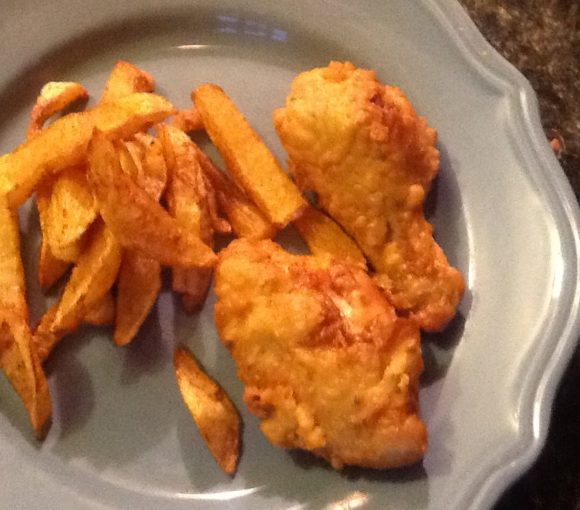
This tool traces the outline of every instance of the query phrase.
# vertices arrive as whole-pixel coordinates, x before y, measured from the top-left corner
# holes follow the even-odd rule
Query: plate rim
[[[559,225],[558,232],[561,244],[568,240],[568,251],[563,253],[560,281],[564,280],[566,272],[571,276],[568,288],[561,291],[569,300],[566,310],[559,304],[555,307],[560,313],[564,312],[564,320],[557,321],[548,332],[560,335],[550,351],[536,353],[518,395],[518,447],[503,453],[504,467],[490,466],[481,478],[482,482],[479,486],[464,489],[462,501],[472,509],[492,508],[508,487],[529,469],[539,456],[546,442],[551,418],[551,411],[559,384],[572,357],[580,336],[580,298],[578,279],[580,272],[580,208],[568,178],[548,143],[542,127],[537,95],[524,75],[488,42],[462,5],[456,0],[421,0],[426,7],[437,20],[440,26],[455,43],[466,63],[484,80],[500,91],[515,114],[506,124],[512,128],[519,149],[524,147],[529,154],[527,171],[546,188],[542,190],[551,208],[551,214]],[[543,368],[535,366],[539,356],[546,361]],[[531,406],[524,401],[531,395]]]

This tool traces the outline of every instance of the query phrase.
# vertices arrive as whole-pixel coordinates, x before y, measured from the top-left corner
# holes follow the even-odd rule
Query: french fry
[[[176,113],[171,120],[170,125],[177,128],[186,133],[203,130],[204,128],[202,120],[200,115],[196,108],[189,108],[191,109],[181,110]]]
[[[72,82],[50,82],[43,86],[39,95],[31,112],[29,123],[27,130],[27,137],[31,138],[41,131],[44,124],[50,117],[63,110],[76,101],[80,100],[84,100],[88,98],[88,94],[85,88],[78,83]]]
[[[45,122],[53,115],[64,109],[75,101],[88,98],[88,93],[81,84],[73,82],[49,82],[42,88],[33,108],[30,117],[26,136],[30,139],[41,131]],[[68,268],[69,263],[56,257],[48,242],[46,233],[49,228],[50,220],[49,210],[53,186],[53,179],[49,181],[40,183],[37,190],[37,206],[42,234],[38,268],[38,277],[41,287],[46,290],[62,277]],[[73,259],[76,251],[78,256],[79,245],[75,247],[69,247],[70,258]],[[74,250],[71,255],[70,250]]]
[[[104,223],[99,221],[94,227],[87,249],[80,256],[76,266],[73,270],[60,299],[54,320],[51,327],[51,331],[58,332],[62,330],[68,332],[74,330],[82,321],[92,306],[101,299],[111,288],[117,275],[121,261],[121,249],[113,234]]]
[[[293,226],[295,227],[314,255],[325,254],[330,254],[338,260],[346,260],[361,267],[366,270],[366,260],[363,254],[356,244],[332,219],[313,207],[309,207],[303,212],[302,216],[293,222]]]
[[[197,157],[197,151],[191,139],[182,131],[172,126],[161,124],[158,128],[159,135],[166,157],[169,178],[166,197],[168,209],[170,213],[181,227],[198,235],[208,246],[213,247],[213,230],[208,201],[208,194],[202,169]],[[174,267],[172,271],[172,287],[175,292],[181,294],[183,307],[187,313],[192,313],[202,305],[207,294],[211,280],[212,268],[190,268]]]
[[[158,261],[135,251],[124,250],[122,263],[119,272],[117,291],[117,310],[115,328],[113,339],[116,345],[126,345],[133,339],[155,303],[161,286],[161,267]],[[123,169],[128,175],[132,175],[136,183],[154,200],[158,201],[165,187],[167,176],[167,171],[161,144],[157,139],[145,134],[137,134],[136,139],[140,149],[134,146],[125,144],[128,153],[131,153],[135,163],[134,166],[127,163]],[[120,154],[121,167],[123,167],[122,148]]]
[[[90,325],[97,326],[106,326],[114,323],[115,319],[115,301],[111,293],[112,292],[107,292],[104,296],[90,307],[84,317],[83,322]]]
[[[282,228],[301,214],[307,203],[296,186],[280,166],[272,154],[235,105],[222,89],[212,84],[205,84],[196,88],[192,94],[192,98],[200,114],[206,131],[223,158],[228,170],[236,181],[255,203],[269,220],[278,228]]]
[[[77,261],[82,247],[81,238],[96,218],[98,213],[96,205],[91,189],[89,188],[84,167],[71,167],[60,172],[52,186],[44,233],[52,252],[58,259],[68,261]]]
[[[223,471],[232,475],[235,471],[239,454],[240,428],[240,417],[234,406],[222,388],[205,373],[201,369],[190,353],[184,347],[179,347],[174,353],[174,364],[177,383],[183,399],[201,435],[209,450]]]
[[[190,267],[213,267],[216,262],[216,254],[194,234],[181,228],[174,219],[158,203],[136,184],[121,170],[114,146],[103,133],[96,131],[89,145],[89,180],[98,203],[100,212],[107,225],[125,248],[141,252],[144,255],[159,261],[162,265]]]
[[[198,149],[198,158],[206,176],[210,181],[219,205],[226,215],[233,231],[238,237],[256,240],[269,238],[273,237],[277,230],[274,226],[262,213],[256,206],[231,179],[228,175],[218,169],[207,155]]]
[[[115,63],[105,85],[103,93],[99,103],[104,103],[111,102],[137,92],[153,92],[155,85],[154,80],[150,74],[127,62],[119,60]]]
[[[6,376],[24,404],[36,437],[42,439],[47,431],[51,415],[51,401],[45,376],[32,343],[32,337],[27,324],[28,311],[25,299],[24,273],[20,256],[18,226],[16,217],[9,209],[6,199],[1,196],[0,201],[0,271],[0,365]]]
[[[52,183],[41,183],[36,192],[36,202],[39,218],[41,233],[38,266],[38,280],[43,290],[46,291],[52,287],[66,272],[71,263],[59,259],[55,256],[51,249],[47,239],[46,232],[48,228],[48,212],[50,201],[50,197],[52,190]]]
[[[57,330],[53,330],[53,326],[60,303],[56,302],[46,311],[37,325],[33,333],[32,341],[40,362],[44,362],[48,357],[52,350],[59,341],[76,330],[81,321],[77,322],[71,323],[66,327],[62,326]],[[114,300],[111,293],[107,292],[105,295],[89,307],[87,312],[82,321],[84,323],[95,326],[105,326],[113,323],[115,316],[115,307]]]
[[[161,275],[159,262],[136,252],[125,250],[123,256],[123,261],[119,273],[117,292],[117,309],[114,333],[113,337],[114,343],[120,346],[129,343],[134,337],[151,310],[157,298],[161,285]]]
[[[86,160],[88,144],[95,128],[113,137],[119,138],[128,137],[154,123],[159,122],[174,112],[173,106],[165,99],[154,94],[136,93],[113,102],[100,105],[91,110],[79,113],[72,113],[58,119],[45,129],[10,153],[0,157],[0,193],[6,194],[9,206],[14,209],[20,205],[30,196],[41,180],[53,173],[57,173],[65,168],[83,164]]]

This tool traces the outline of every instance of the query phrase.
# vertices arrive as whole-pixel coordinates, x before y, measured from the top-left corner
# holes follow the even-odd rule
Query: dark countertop
[[[531,83],[538,95],[543,125],[548,139],[557,140],[562,148],[556,152],[578,198],[580,197],[580,0],[460,0],[484,35],[498,51],[520,70]],[[508,490],[497,506],[497,510],[529,509],[558,510],[580,510],[580,350],[579,346],[567,370],[556,397],[547,444],[538,460],[526,475]]]

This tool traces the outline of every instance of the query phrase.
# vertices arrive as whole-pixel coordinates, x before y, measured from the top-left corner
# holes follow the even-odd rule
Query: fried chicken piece
[[[436,133],[415,112],[399,88],[380,85],[372,71],[357,69],[350,63],[332,62],[329,66],[302,73],[295,78],[284,108],[274,111],[275,128],[289,156],[288,165],[302,189],[316,192],[320,204],[357,242],[377,270],[377,281],[397,310],[415,320],[426,331],[442,330],[454,315],[464,289],[463,279],[457,270],[449,265],[443,252],[432,237],[432,227],[423,216],[423,202],[439,166],[439,153],[435,147]]]
[[[215,319],[218,332],[236,362],[238,375],[245,386],[244,399],[251,412],[261,419],[261,431],[274,445],[285,448],[301,448],[325,459],[337,470],[346,464],[375,468],[389,468],[413,463],[421,459],[426,449],[426,429],[418,414],[418,380],[422,367],[418,326],[410,320],[397,318],[393,308],[367,274],[357,266],[337,262],[328,257],[291,255],[271,241],[237,240],[219,254],[215,285],[218,301],[215,307]]]

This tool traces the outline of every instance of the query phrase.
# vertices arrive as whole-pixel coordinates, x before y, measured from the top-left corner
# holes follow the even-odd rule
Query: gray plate
[[[221,508],[382,508],[413,509],[486,508],[534,460],[544,441],[555,388],[578,337],[578,210],[569,187],[541,132],[534,95],[526,81],[486,44],[459,6],[451,0],[329,1],[298,2],[147,0],[0,1],[0,152],[12,149],[23,137],[27,112],[43,82],[50,80],[79,80],[97,96],[115,59],[129,59],[154,74],[162,91],[179,106],[188,106],[190,90],[198,83],[212,80],[226,88],[280,157],[284,158],[272,127],[271,110],[282,104],[294,73],[338,58],[376,69],[381,80],[401,86],[439,133],[443,167],[433,196],[436,236],[466,277],[468,287],[459,318],[446,333],[425,343],[426,370],[420,399],[430,435],[430,449],[421,466],[390,472],[347,470],[339,474],[305,455],[294,455],[271,447],[257,430],[257,421],[245,412],[232,361],[217,340],[212,322],[212,296],[200,317],[186,318],[176,309],[167,291],[134,344],[124,350],[111,346],[110,333],[86,328],[65,342],[48,365],[55,410],[54,426],[42,446],[33,442],[23,410],[6,383],[0,384],[0,505],[4,508],[138,508],[142,509]],[[232,480],[219,472],[204,447],[176,391],[170,359],[175,340],[185,341],[239,404],[245,421],[243,454],[238,474]],[[33,275],[38,226],[35,215],[24,208],[21,215],[27,267]],[[46,304],[31,276],[29,296],[33,315],[37,318]],[[337,503],[355,493],[349,507]]]

